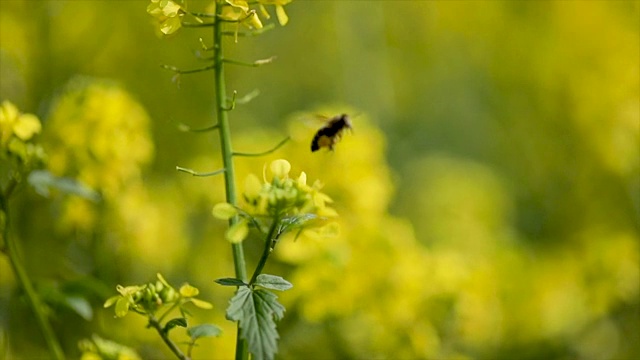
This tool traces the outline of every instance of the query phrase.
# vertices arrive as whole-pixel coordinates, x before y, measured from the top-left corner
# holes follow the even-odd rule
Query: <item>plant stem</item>
[[[279,219],[276,217],[273,222],[267,235],[265,241],[263,252],[261,257],[249,283],[250,286],[256,281],[257,277],[261,272],[264,267],[269,256],[272,250],[272,245],[274,240],[274,236],[277,228],[279,224]]]
[[[237,202],[235,187],[235,176],[233,162],[233,154],[228,117],[228,113],[225,109],[227,99],[224,75],[223,36],[223,21],[215,21],[213,29],[214,45],[213,43],[214,60],[216,99],[217,124],[219,124],[219,131],[223,160],[226,198],[227,202],[235,206]],[[247,276],[243,248],[241,243],[237,244],[232,244],[232,249],[236,278],[240,279],[246,282]],[[236,353],[236,360],[243,360],[248,359],[248,354],[246,341],[241,338],[239,323],[237,330]],[[224,1],[217,0],[216,13],[217,18],[221,17]],[[230,219],[230,227],[238,221],[237,216]]]
[[[153,315],[149,315],[149,326],[153,327],[158,333],[161,337],[165,343],[177,357],[181,360],[190,360],[190,357],[186,356],[174,342],[169,338],[167,333],[163,329],[161,324]]]
[[[4,214],[4,223],[3,236],[6,248],[6,253],[12,268],[20,285],[24,290],[29,304],[35,314],[36,320],[41,330],[52,358],[58,360],[64,360],[65,357],[61,347],[56,338],[52,328],[45,315],[43,305],[40,300],[23,265],[19,259],[17,245],[9,233],[9,226],[10,220],[8,199],[9,189],[0,196],[0,209]]]

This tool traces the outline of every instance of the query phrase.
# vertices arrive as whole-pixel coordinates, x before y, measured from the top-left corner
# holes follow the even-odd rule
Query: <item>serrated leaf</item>
[[[255,285],[257,285],[269,289],[283,291],[287,290],[293,287],[293,285],[282,277],[273,275],[265,274],[261,274],[256,277]]]
[[[231,300],[226,314],[228,319],[234,321],[239,321],[241,332],[241,337],[247,340],[249,350],[255,360],[273,359],[277,349],[277,341],[279,337],[276,327],[275,320],[281,319],[284,313],[284,307],[277,302],[277,296],[269,291],[264,289],[253,290],[248,287],[239,287],[235,295]]]
[[[224,286],[246,286],[247,284],[242,281],[242,280],[234,278],[223,278],[214,280],[217,283]]]
[[[254,296],[259,297],[262,301],[260,303],[271,311],[276,320],[281,320],[284,316],[285,309],[277,300],[277,296],[273,293],[269,291],[263,289],[259,289],[254,291]]]
[[[166,323],[163,329],[163,331],[165,334],[169,332],[172,329],[177,326],[183,327],[187,327],[187,322],[186,318],[174,318]]]
[[[190,339],[194,340],[205,337],[216,337],[222,335],[222,330],[218,326],[211,324],[203,324],[194,326],[187,329],[187,334],[192,338]]]

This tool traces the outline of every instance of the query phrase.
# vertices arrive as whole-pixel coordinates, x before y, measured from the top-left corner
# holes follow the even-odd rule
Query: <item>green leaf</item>
[[[283,234],[287,232],[291,231],[295,229],[302,229],[305,224],[312,221],[321,218],[315,214],[302,214],[300,215],[296,215],[283,218],[281,222],[279,230],[279,234]]]
[[[194,341],[200,338],[207,337],[216,337],[222,335],[222,330],[218,326],[211,324],[202,324],[200,325],[194,326],[187,329],[187,333],[191,338]]]
[[[44,170],[36,170],[29,173],[28,181],[35,189],[37,193],[48,198],[51,188],[57,189],[63,192],[76,195],[95,202],[99,201],[100,197],[97,192],[96,192],[80,182],[70,178],[58,177],[55,176],[48,171]]]
[[[215,282],[221,285],[226,286],[247,286],[247,284],[242,281],[242,280],[234,278],[223,278],[219,279],[216,279]]]
[[[84,319],[88,321],[92,319],[93,315],[93,310],[87,299],[79,296],[66,296],[64,300],[65,306],[72,310]]]
[[[292,284],[281,277],[273,275],[265,274],[258,275],[254,284],[268,289],[283,291],[287,290],[293,287]]]
[[[177,326],[183,327],[187,328],[187,319],[185,318],[174,318],[166,323],[163,329],[163,331],[165,334],[169,332],[172,329]]]
[[[249,350],[255,360],[273,359],[277,349],[277,341],[279,337],[276,327],[275,320],[279,320],[283,317],[285,309],[282,305],[277,302],[277,296],[267,290],[261,289],[253,290],[248,287],[239,287],[235,295],[230,301],[226,314],[228,319],[234,321],[239,321],[242,338],[247,340]]]

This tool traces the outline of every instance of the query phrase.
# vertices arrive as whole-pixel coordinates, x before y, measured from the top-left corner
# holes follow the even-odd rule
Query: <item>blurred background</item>
[[[261,95],[230,113],[235,151],[264,152],[288,135],[293,139],[280,150],[262,158],[237,158],[239,188],[249,172],[261,176],[264,164],[281,157],[291,161],[294,175],[305,170],[310,182],[320,178],[339,213],[340,235],[331,238],[282,240],[265,271],[288,278],[295,286],[279,297],[288,310],[280,326],[279,359],[633,359],[640,355],[640,263],[640,1],[324,1],[298,0],[285,7],[291,21],[258,37],[227,39],[227,57],[248,61],[277,56],[275,63],[258,68],[227,66],[228,91],[237,90],[240,97],[257,89]],[[113,309],[102,309],[103,300],[115,294],[115,286],[148,283],[159,271],[175,286],[187,281],[202,290],[200,298],[214,303],[214,310],[194,310],[195,323],[215,322],[226,331],[221,338],[204,340],[194,352],[195,359],[230,359],[235,345],[235,326],[223,318],[232,290],[213,284],[214,279],[234,275],[230,247],[224,238],[225,223],[211,217],[211,207],[225,197],[220,177],[198,178],[174,171],[177,165],[207,172],[222,167],[217,133],[180,133],[178,123],[201,128],[215,123],[213,73],[183,75],[177,85],[162,63],[186,69],[207,65],[193,54],[212,39],[210,29],[184,29],[160,39],[146,10],[149,1],[0,1],[0,100],[10,100],[23,111],[37,114],[44,124],[39,140],[49,156],[48,168],[57,175],[80,179],[103,195],[100,204],[60,193],[44,198],[25,185],[12,201],[13,227],[30,274],[51,309],[53,325],[69,358],[81,357],[78,342],[94,334],[134,348],[145,359],[171,359],[171,354],[139,315],[114,320]],[[4,255],[0,260],[0,359],[46,358],[46,347]],[[309,144],[317,127],[303,120],[318,115],[331,116],[344,112],[352,114],[354,130],[331,152],[310,153]],[[252,269],[262,249],[259,238],[248,238],[244,249]],[[210,2],[191,0],[190,10],[206,9]]]

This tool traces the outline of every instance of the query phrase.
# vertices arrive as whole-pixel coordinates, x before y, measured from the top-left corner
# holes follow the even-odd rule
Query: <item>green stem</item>
[[[23,265],[19,259],[17,245],[9,233],[9,226],[10,218],[9,213],[8,196],[3,196],[10,193],[9,189],[13,189],[8,187],[7,191],[0,196],[0,209],[4,214],[4,223],[3,236],[6,248],[6,253],[12,268],[20,285],[24,290],[29,304],[35,314],[36,320],[41,330],[53,359],[60,360],[64,360],[65,357],[61,347],[56,338],[53,330],[44,313],[44,307],[39,298]]]
[[[169,338],[167,333],[163,329],[161,324],[153,315],[149,315],[149,326],[154,328],[158,333],[161,337],[165,343],[176,356],[181,360],[190,360],[190,357],[184,354],[176,344]]]
[[[272,246],[275,239],[275,233],[280,221],[276,216],[273,222],[267,235],[265,241],[263,252],[261,257],[249,283],[249,287],[256,281],[257,277],[261,272],[265,265],[268,258],[271,253],[273,248]]]
[[[227,202],[235,206],[237,202],[235,186],[235,175],[233,163],[233,152],[231,144],[231,140],[228,113],[225,109],[227,96],[224,75],[223,34],[223,21],[215,21],[213,29],[214,46],[214,60],[216,99],[216,109],[219,127],[220,138],[223,160],[226,198]],[[240,279],[246,282],[247,276],[243,248],[241,243],[237,244],[232,244],[232,249],[236,278]],[[241,338],[240,329],[238,323],[235,360],[243,360],[248,359],[247,342]],[[221,17],[224,1],[217,0],[216,13],[217,18]],[[238,221],[237,216],[230,219],[230,227]]]

